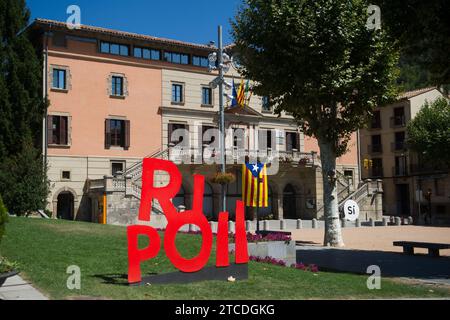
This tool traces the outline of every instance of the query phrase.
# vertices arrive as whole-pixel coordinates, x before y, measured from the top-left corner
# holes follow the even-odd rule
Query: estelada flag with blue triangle
[[[245,163],[242,168],[242,185],[243,201],[246,206],[251,207],[256,207],[265,208],[269,207],[267,168],[266,164],[260,163]],[[259,183],[259,192],[256,191]]]

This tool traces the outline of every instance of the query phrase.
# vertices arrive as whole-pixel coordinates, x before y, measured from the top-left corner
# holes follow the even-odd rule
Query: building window
[[[273,148],[272,139],[273,135],[272,134],[272,130],[268,129],[264,129],[259,131],[259,150],[264,151],[267,149],[271,149]],[[265,140],[265,144],[264,146],[264,142]]]
[[[192,59],[192,63],[194,66],[203,67],[209,67],[209,61],[207,57],[193,56]]]
[[[396,132],[395,134],[394,151],[403,151],[405,148],[405,132]]]
[[[376,159],[372,159],[372,177],[383,177],[383,163],[381,158],[374,158]]]
[[[299,149],[299,134],[296,132],[286,132],[286,151],[291,152],[300,150]]]
[[[370,153],[381,153],[382,151],[382,144],[381,135],[373,135],[371,138],[372,144],[370,147]]]
[[[202,105],[211,106],[212,106],[212,89],[208,87],[203,87],[202,90]]]
[[[123,83],[124,81],[123,77],[119,76],[112,76],[112,82],[111,86],[112,90],[112,95],[115,96],[124,96],[124,87]]]
[[[233,146],[234,148],[238,148],[245,149],[245,130],[241,128],[234,128],[233,131]]]
[[[125,170],[125,162],[121,161],[112,161],[111,164],[111,175],[114,176],[118,175],[119,173],[123,174]]]
[[[403,176],[407,175],[407,161],[405,156],[401,156],[399,157],[395,157],[395,168],[394,175],[397,176]]]
[[[354,178],[354,171],[352,170],[344,170],[344,176],[347,180],[348,181],[351,183],[349,184],[353,184]]]
[[[189,126],[188,126],[184,124],[178,124],[172,123],[168,125],[168,130],[169,138],[168,136],[169,145],[174,146],[186,147],[189,146]]]
[[[48,145],[67,146],[68,144],[68,126],[69,118],[66,116],[48,116]]]
[[[172,52],[164,52],[164,57],[165,61],[172,63],[178,64],[182,64],[186,65],[189,64],[189,55],[185,54],[178,53]]]
[[[62,171],[62,180],[71,180],[71,171]]]
[[[394,109],[394,116],[392,119],[392,120],[393,127],[401,127],[405,126],[406,122],[405,115],[405,108],[403,107],[399,107]]]
[[[101,53],[105,53],[109,54],[125,56],[129,56],[129,46],[127,45],[113,43],[105,42],[101,42],[100,49]]]
[[[54,68],[53,71],[53,79],[52,88],[55,89],[66,90],[67,88],[67,80],[66,75],[67,77],[67,71],[64,69],[60,69]]]
[[[161,59],[161,55],[159,50],[149,49],[146,48],[134,47],[134,57],[149,60],[159,60]]]
[[[262,100],[262,111],[265,112],[272,112],[272,108],[269,104],[269,98],[267,97],[263,97]]]
[[[184,101],[183,85],[181,84],[172,84],[172,103],[183,103]]]
[[[105,123],[105,143],[106,149],[110,149],[112,147],[120,147],[125,149],[129,149],[130,145],[130,121],[126,120],[107,119]]]
[[[375,111],[373,117],[372,116],[371,127],[373,129],[380,129],[382,128],[381,123],[381,112],[379,111]]]

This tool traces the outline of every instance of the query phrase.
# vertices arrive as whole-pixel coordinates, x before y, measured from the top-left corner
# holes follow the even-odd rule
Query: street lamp
[[[221,170],[224,175],[226,172],[225,140],[225,125],[224,102],[224,97],[230,98],[231,96],[224,92],[224,85],[228,90],[232,88],[231,84],[227,83],[224,78],[224,74],[228,72],[232,63],[232,59],[223,51],[223,45],[222,26],[218,26],[218,47],[217,51],[212,53],[208,56],[209,64],[209,72],[218,71],[220,75],[210,83],[212,88],[219,88],[219,124],[220,140],[219,138],[220,154]],[[221,211],[226,212],[226,198],[225,185],[222,185],[221,194]]]

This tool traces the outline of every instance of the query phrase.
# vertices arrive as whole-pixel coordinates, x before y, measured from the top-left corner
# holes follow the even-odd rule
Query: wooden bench
[[[450,244],[434,243],[415,242],[403,241],[398,241],[393,243],[394,247],[395,246],[403,247],[403,252],[406,254],[410,255],[414,255],[414,248],[423,248],[428,249],[429,255],[430,256],[435,257],[439,257],[440,255],[439,251],[445,249],[450,249]]]

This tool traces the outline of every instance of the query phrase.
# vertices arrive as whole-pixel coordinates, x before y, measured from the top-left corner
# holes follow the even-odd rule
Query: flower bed
[[[263,258],[254,256],[250,256],[248,260],[260,263],[265,263],[284,267],[288,267],[285,261],[276,259],[271,257],[267,257]],[[298,264],[293,264],[289,267],[304,271],[309,271],[314,273],[318,273],[319,271],[318,267],[315,265],[310,265],[308,266],[302,263]]]
[[[296,246],[295,241],[264,241],[260,242],[248,242],[248,250],[249,256],[257,257],[261,259],[264,259],[268,257],[281,261],[288,265],[296,264]],[[230,242],[229,247],[229,251],[234,253],[235,249],[235,244]]]
[[[264,236],[257,234],[247,233],[247,239],[248,243],[269,242],[277,242],[281,241],[286,243],[291,242],[292,239],[291,236],[284,233],[277,233],[273,232],[275,233],[270,233]],[[235,238],[234,234],[230,236],[230,243],[234,243]]]

